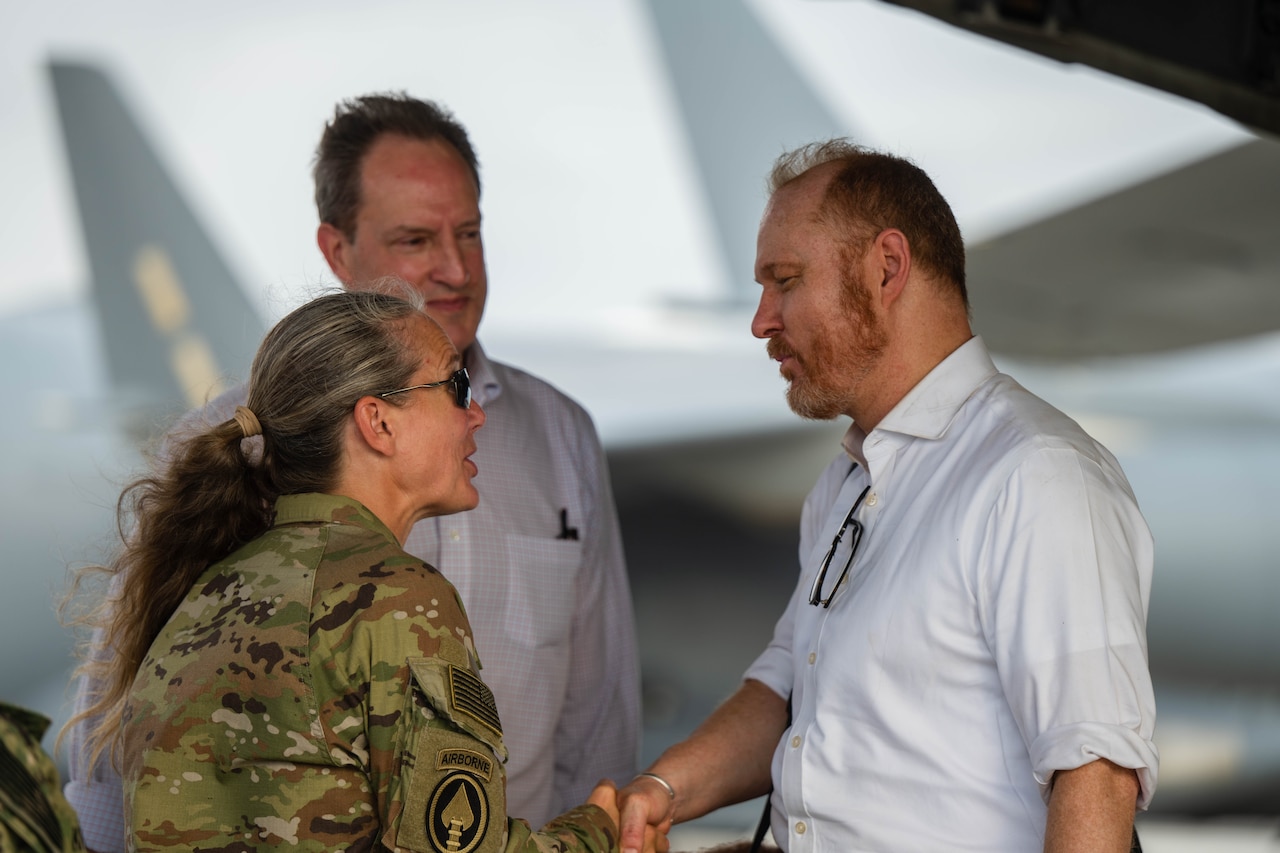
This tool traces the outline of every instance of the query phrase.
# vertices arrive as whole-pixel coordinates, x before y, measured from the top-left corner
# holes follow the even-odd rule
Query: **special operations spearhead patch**
[[[507,754],[501,738],[501,728],[491,693],[473,672],[444,660],[415,658],[408,661],[413,676],[406,702],[399,769],[403,808],[393,819],[391,846],[408,851],[433,851],[437,853],[499,853],[506,842],[507,830],[504,771],[501,762]]]
[[[456,772],[445,777],[436,787],[431,795],[425,819],[425,830],[434,850],[444,853],[472,853],[485,837],[491,815],[490,807],[484,787],[466,772]]]

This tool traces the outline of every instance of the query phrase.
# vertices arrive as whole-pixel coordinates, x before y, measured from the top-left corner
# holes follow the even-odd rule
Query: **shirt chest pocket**
[[[581,542],[514,534],[506,536],[507,558],[510,575],[508,580],[504,631],[520,645],[532,648],[567,646],[570,640],[584,553]]]
[[[415,851],[459,851],[463,853],[485,853],[502,850],[506,842],[505,772],[501,760],[507,757],[493,695],[474,672],[440,659],[409,659],[411,677],[404,708],[396,779],[387,840],[395,847]]]

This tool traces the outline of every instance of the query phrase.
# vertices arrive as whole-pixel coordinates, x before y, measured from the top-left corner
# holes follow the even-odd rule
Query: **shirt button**
[[[792,748],[797,748],[801,745],[802,741],[801,737],[797,735],[792,737],[791,744]]]
[[[865,502],[868,507],[872,507],[876,506],[878,502],[878,498],[875,493],[871,493],[867,498]]]
[[[459,531],[455,529],[449,531],[449,535],[452,541],[456,542],[461,540],[461,535]]]
[[[808,657],[808,664],[813,665],[816,661],[816,653],[811,652]]]
[[[797,834],[803,835],[806,831],[806,826],[804,822],[800,821],[795,824],[795,830]]]

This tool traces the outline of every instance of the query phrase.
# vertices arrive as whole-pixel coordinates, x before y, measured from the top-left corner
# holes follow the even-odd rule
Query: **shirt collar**
[[[384,523],[358,501],[341,495],[308,493],[282,496],[277,499],[275,506],[276,514],[273,527],[302,523],[332,523],[347,524],[360,527],[383,536],[399,547],[399,542]]]
[[[885,431],[926,439],[939,439],[944,435],[964,404],[978,388],[998,372],[980,336],[973,336],[936,366],[894,406],[873,431]],[[867,434],[854,422],[845,434],[842,445],[850,458],[865,465],[862,449]]]
[[[501,394],[502,386],[492,362],[484,351],[479,341],[475,340],[465,353],[464,360],[472,386],[474,397],[483,406],[487,406]]]

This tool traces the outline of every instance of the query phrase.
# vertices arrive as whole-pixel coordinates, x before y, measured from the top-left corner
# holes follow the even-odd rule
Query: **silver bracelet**
[[[648,778],[654,780],[664,788],[673,804],[676,797],[674,789],[671,784],[661,777],[656,774],[648,772],[637,774],[636,778]]]

